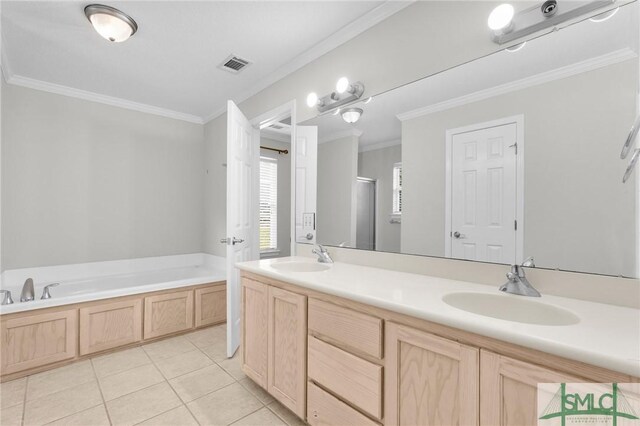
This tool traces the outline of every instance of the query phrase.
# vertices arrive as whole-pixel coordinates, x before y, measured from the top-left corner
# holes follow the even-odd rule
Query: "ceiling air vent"
[[[218,67],[229,72],[236,74],[248,66],[251,62],[245,59],[243,59],[235,55],[231,55],[226,59]]]

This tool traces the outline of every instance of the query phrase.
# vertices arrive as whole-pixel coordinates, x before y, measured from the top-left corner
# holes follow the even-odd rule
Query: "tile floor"
[[[226,359],[226,329],[223,325],[197,331],[184,335],[94,358],[16,380],[0,384],[0,425],[70,425],[89,426],[114,425],[168,425],[174,426],[203,425],[296,426],[305,424],[251,381],[242,373],[238,357]]]

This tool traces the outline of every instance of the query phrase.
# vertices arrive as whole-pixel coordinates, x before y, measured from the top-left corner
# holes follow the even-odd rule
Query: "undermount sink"
[[[320,263],[304,262],[298,262],[292,261],[290,262],[281,262],[272,264],[271,267],[279,271],[286,272],[318,272],[328,270],[331,266],[324,264]]]
[[[579,317],[567,310],[540,302],[527,300],[522,296],[509,296],[501,294],[492,294],[468,292],[446,294],[442,300],[452,307],[476,314],[504,320],[540,325],[561,326],[576,324],[580,321]]]

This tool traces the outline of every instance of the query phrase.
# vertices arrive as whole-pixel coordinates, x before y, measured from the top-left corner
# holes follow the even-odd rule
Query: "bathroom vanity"
[[[326,266],[301,257],[241,263],[243,320],[242,367],[247,375],[298,416],[312,425],[405,425],[426,424],[537,425],[537,383],[616,382],[640,382],[640,338],[637,333],[640,310],[546,295],[538,299],[502,294],[496,287],[341,263]],[[486,312],[503,319],[471,312],[459,300],[478,297],[480,306],[494,306]],[[605,331],[616,325],[616,334]]]

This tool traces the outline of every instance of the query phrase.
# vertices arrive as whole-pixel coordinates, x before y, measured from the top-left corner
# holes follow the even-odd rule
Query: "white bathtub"
[[[225,262],[223,258],[201,254],[170,256],[156,258],[132,259],[124,261],[98,262],[89,264],[71,265],[6,271],[2,275],[1,288],[11,291],[14,304],[0,306],[0,314],[17,312],[128,295],[182,287],[226,280]],[[33,278],[36,300],[29,302],[19,303],[21,290],[26,278]],[[50,288],[51,299],[40,300],[44,286],[59,281],[59,286]]]

